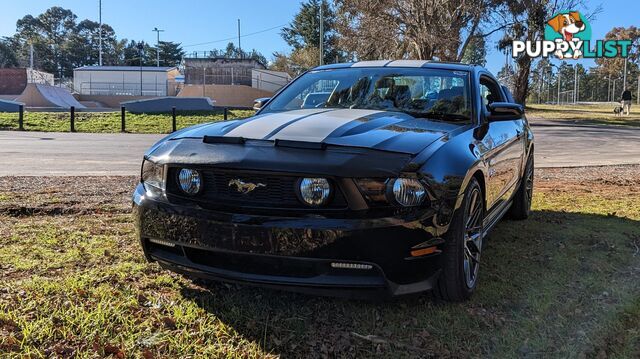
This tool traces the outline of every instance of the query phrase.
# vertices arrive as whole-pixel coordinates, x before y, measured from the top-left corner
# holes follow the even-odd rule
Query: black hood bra
[[[327,145],[362,148],[416,155],[432,143],[446,136],[462,126],[454,124],[413,117],[405,113],[355,109],[307,109],[282,112],[261,114],[242,120],[209,124],[188,129],[177,133],[166,139],[201,138],[208,137],[227,138],[229,142],[249,140],[278,141],[287,141],[307,143],[320,143]]]

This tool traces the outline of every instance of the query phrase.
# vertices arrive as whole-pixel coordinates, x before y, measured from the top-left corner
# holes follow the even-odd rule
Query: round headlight
[[[300,195],[303,202],[311,206],[319,206],[327,203],[330,197],[331,191],[331,186],[328,180],[324,178],[301,178],[299,187]]]
[[[195,170],[189,169],[181,169],[178,175],[178,182],[181,190],[190,195],[195,195],[200,191],[202,182],[201,176],[199,172]]]
[[[395,200],[399,204],[406,207],[419,205],[423,203],[426,197],[426,191],[423,185],[418,180],[409,178],[399,178],[394,181],[392,189]]]

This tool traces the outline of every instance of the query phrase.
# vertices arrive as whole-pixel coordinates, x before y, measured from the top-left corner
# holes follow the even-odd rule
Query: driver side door
[[[487,128],[484,135],[479,144],[484,150],[482,159],[487,169],[486,193],[487,207],[489,211],[501,208],[511,197],[519,180],[524,148],[523,134],[524,123],[522,118],[488,122],[489,113],[488,105],[494,102],[509,102],[498,83],[488,76],[481,76],[479,85],[484,124]]]

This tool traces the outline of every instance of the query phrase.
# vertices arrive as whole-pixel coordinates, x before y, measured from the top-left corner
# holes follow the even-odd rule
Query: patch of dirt
[[[30,176],[28,177],[0,177],[0,215],[12,217],[44,216],[77,215],[112,213],[129,213],[131,208],[131,195],[137,182],[137,178],[129,176],[107,177],[42,177]]]
[[[598,192],[614,192],[619,195],[631,193],[638,193],[640,190],[640,165],[627,165],[623,166],[605,166],[589,167],[567,168],[552,168],[536,169],[535,181],[537,189],[544,190]]]

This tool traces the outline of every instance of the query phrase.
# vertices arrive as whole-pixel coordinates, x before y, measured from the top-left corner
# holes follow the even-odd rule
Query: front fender
[[[460,208],[465,190],[473,177],[477,175],[483,190],[488,174],[486,164],[481,160],[480,153],[474,145],[473,131],[471,130],[454,137],[435,150],[427,149],[431,153],[421,166],[418,172],[423,177],[436,200],[434,204],[437,210],[439,226],[448,226],[456,210]]]

